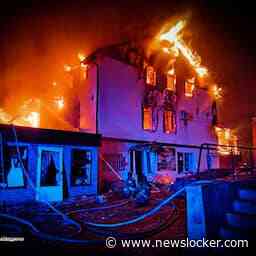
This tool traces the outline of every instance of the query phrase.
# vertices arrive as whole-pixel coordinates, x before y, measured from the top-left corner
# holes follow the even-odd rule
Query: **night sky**
[[[77,62],[77,51],[82,51],[87,55],[97,48],[131,39],[137,39],[156,34],[170,17],[183,15],[189,11],[192,15],[187,28],[192,36],[191,46],[202,56],[202,63],[209,68],[224,91],[224,96],[220,106],[221,112],[221,120],[226,126],[237,127],[238,135],[243,144],[248,143],[250,132],[249,128],[250,117],[254,115],[256,90],[254,83],[254,78],[256,46],[254,5],[248,1],[219,1],[219,3],[207,1],[160,1],[122,1],[118,4],[113,1],[68,1],[24,1],[16,2],[8,1],[8,6],[1,6],[1,16],[0,35],[1,39],[0,58],[0,86],[1,90],[0,99],[0,106],[18,105],[25,98],[29,96],[39,96],[45,92],[53,80],[59,80],[63,75],[63,64]]]

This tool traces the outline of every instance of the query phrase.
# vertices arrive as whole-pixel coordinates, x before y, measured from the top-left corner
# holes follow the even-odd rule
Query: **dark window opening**
[[[163,148],[159,151],[158,152],[158,171],[176,171],[176,162],[175,149],[171,148]]]
[[[151,66],[147,66],[146,69],[146,82],[147,84],[155,86],[156,84],[156,73],[153,67]]]
[[[195,171],[196,167],[196,164],[195,153],[191,152],[187,152],[183,153],[182,152],[178,152],[178,172],[179,174],[185,171],[186,172],[191,172]]]
[[[151,160],[151,152],[149,151],[147,151],[146,154],[147,170],[147,171],[148,174],[152,174],[153,173],[152,169]]]
[[[58,178],[60,170],[60,157],[59,152],[51,151],[42,151],[41,154],[41,174],[40,185],[43,186],[56,186],[60,185],[60,181]]]
[[[145,177],[143,173],[143,151],[136,150],[132,150],[131,152],[130,150],[130,159],[131,167],[130,165],[131,173],[136,176],[138,184],[139,183],[141,183],[145,181]]]
[[[91,175],[92,177],[92,152],[88,150],[73,149],[72,152],[72,171],[71,169],[72,177],[72,185],[74,186],[91,185],[92,180]]]
[[[178,174],[182,173],[184,170],[184,154],[180,152],[177,153],[177,159],[178,157],[177,161],[178,165]]]

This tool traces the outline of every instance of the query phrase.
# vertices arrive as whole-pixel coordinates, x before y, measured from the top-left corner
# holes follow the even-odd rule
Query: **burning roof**
[[[194,72],[193,76],[197,76],[198,80],[203,79],[203,83],[211,86],[211,93],[216,100],[221,97],[220,93],[221,89],[211,80],[210,73],[206,67],[202,66],[202,62],[200,56],[188,46],[184,38],[184,31],[188,23],[186,19],[181,19],[168,30],[153,38],[145,38],[139,41],[133,42],[126,41],[126,42],[106,47],[99,49],[87,57],[82,52],[78,53],[78,58],[79,62],[74,65],[69,64],[64,66],[65,76],[66,81],[64,88],[59,86],[58,82],[54,81],[47,90],[51,98],[46,100],[43,97],[39,99],[29,99],[24,101],[19,107],[14,114],[9,112],[8,109],[0,109],[0,123],[4,123],[34,127],[45,127],[41,121],[42,113],[50,120],[50,116],[58,122],[63,129],[72,130],[77,130],[67,122],[64,116],[65,110],[69,108],[67,97],[69,97],[76,101],[74,96],[75,92],[74,83],[77,83],[77,76],[75,79],[73,76],[81,75],[82,69],[84,79],[86,78],[87,66],[97,56],[106,55],[137,67],[142,71],[148,64],[155,66],[165,72],[172,70],[173,64],[180,55],[184,58]],[[149,46],[154,41],[157,45],[156,49],[152,50]],[[47,126],[45,128],[53,128]],[[78,68],[81,71],[77,72]],[[69,83],[69,86],[65,86]]]

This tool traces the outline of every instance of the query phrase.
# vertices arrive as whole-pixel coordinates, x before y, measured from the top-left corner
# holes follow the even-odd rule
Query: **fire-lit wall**
[[[80,96],[81,102],[80,129],[96,134],[96,123],[98,119],[98,133],[105,138],[112,138],[153,142],[193,145],[199,146],[203,143],[218,143],[211,124],[212,118],[211,112],[212,100],[207,90],[197,88],[194,92],[193,97],[185,97],[183,82],[179,81],[177,83],[178,89],[176,121],[177,127],[176,132],[169,134],[164,133],[163,128],[163,116],[161,112],[159,114],[159,124],[156,132],[151,132],[143,130],[142,119],[142,104],[146,85],[144,79],[139,77],[139,73],[137,69],[132,66],[105,56],[98,62],[98,66],[92,64],[88,71],[88,76],[84,84],[81,89]],[[103,143],[101,151],[103,153],[115,152],[120,151],[112,149],[113,145]],[[178,152],[194,152],[197,162],[199,155],[199,149],[179,148]],[[201,169],[206,169],[207,165],[206,152],[203,152],[201,165]],[[212,164],[212,168],[217,168],[219,165],[218,157],[214,157]],[[183,110],[189,113],[189,120],[184,120],[181,114]],[[98,118],[97,117],[97,81],[99,90],[98,107]],[[121,150],[123,152],[127,150]]]
[[[252,145],[255,149],[256,147],[256,117],[252,118]],[[253,152],[253,156],[254,166],[256,162],[256,152],[254,149]]]
[[[96,65],[92,65],[88,67],[87,78],[82,82],[81,87],[79,94],[80,102],[80,129],[83,131],[92,133],[96,133],[96,115],[97,93],[97,67]]]
[[[110,137],[126,139],[163,142],[167,143],[188,144],[199,145],[206,142],[211,143],[216,143],[216,138],[211,128],[211,100],[206,91],[202,89],[197,89],[193,97],[189,98],[182,95],[178,97],[177,122],[177,129],[176,133],[166,134],[163,130],[163,125],[162,114],[158,114],[160,118],[158,128],[156,132],[151,132],[143,130],[142,125],[142,104],[145,87],[144,79],[139,79],[138,70],[131,66],[107,57],[103,59],[100,68],[99,118],[99,133],[106,137]],[[193,118],[185,124],[181,117],[181,111],[186,110]]]

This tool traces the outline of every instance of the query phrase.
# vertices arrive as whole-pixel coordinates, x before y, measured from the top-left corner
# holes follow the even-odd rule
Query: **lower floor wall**
[[[0,186],[0,201],[14,202],[14,203],[32,200],[37,200],[60,201],[66,198],[71,197],[87,195],[94,195],[108,190],[117,180],[127,180],[129,176],[134,178],[139,182],[144,179],[164,184],[170,184],[180,177],[195,173],[197,170],[199,155],[199,148],[185,145],[162,145],[155,143],[147,143],[129,142],[118,140],[114,140],[103,138],[101,148],[85,146],[35,144],[19,143],[20,155],[25,171],[20,164],[15,143],[8,143],[6,149],[4,160],[5,174],[1,175]],[[214,152],[208,153],[203,150],[201,158],[200,170],[215,168],[219,168],[219,158]]]
[[[119,140],[103,139],[101,148],[100,149],[101,169],[100,179],[101,189],[103,189],[110,184],[119,179],[127,179],[129,175],[139,174],[138,176],[144,175],[148,181],[156,180],[161,183],[170,183],[175,182],[176,178],[195,173],[197,170],[199,155],[199,148],[183,145],[172,146],[148,143],[139,143],[127,142]],[[216,152],[209,152],[203,151],[201,156],[200,171],[210,169],[219,168],[219,158]]]
[[[98,147],[53,145],[20,143],[18,154],[16,145],[12,143],[8,143],[5,147],[4,160],[1,164],[5,169],[1,172],[0,186],[0,202],[4,201],[8,203],[15,203],[33,200],[59,201],[69,197],[87,195],[95,195],[98,191]],[[19,158],[23,161],[21,165]]]

